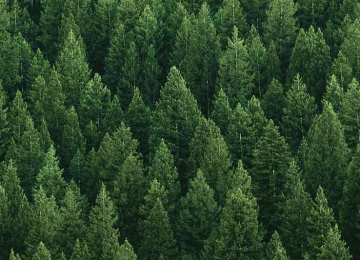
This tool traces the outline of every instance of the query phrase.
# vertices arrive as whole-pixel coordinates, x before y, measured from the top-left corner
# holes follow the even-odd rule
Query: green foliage
[[[76,239],[76,242],[71,256],[70,260],[85,260],[90,259],[90,254],[86,243],[83,243],[83,245],[81,245],[79,239]]]
[[[42,242],[40,242],[34,254],[31,259],[34,260],[51,260],[51,256],[49,251],[48,250]]]
[[[307,93],[306,86],[303,82],[301,78],[298,74],[294,79],[291,89],[287,92],[285,101],[285,105],[283,110],[282,131],[286,139],[290,146],[293,153],[296,152],[301,142],[306,135],[311,125],[317,109],[314,98]]]
[[[338,56],[334,61],[334,62],[332,66],[332,72],[337,78],[339,84],[345,91],[353,78],[353,70],[349,63],[347,59],[342,53],[340,50]]]
[[[261,101],[261,105],[267,118],[273,120],[275,124],[279,125],[282,119],[283,109],[285,105],[285,97],[284,90],[282,85],[278,80],[274,78],[271,82]]]
[[[127,240],[127,238],[124,243],[120,247],[119,251],[120,255],[120,260],[136,260],[137,258],[137,257],[133,249],[133,248]]]
[[[286,249],[283,246],[278,233],[275,231],[272,235],[270,241],[267,245],[266,252],[266,258],[264,259],[273,260],[287,260],[289,259],[287,255]]]
[[[211,118],[220,129],[221,133],[224,137],[227,133],[227,128],[229,124],[231,117],[232,113],[232,109],[230,107],[229,100],[227,96],[223,90],[221,88],[215,97],[213,109],[211,114]]]
[[[180,247],[195,258],[193,259],[199,259],[201,250],[203,249],[204,244],[204,240],[210,237],[211,232],[216,225],[220,212],[220,210],[214,198],[214,191],[208,184],[203,172],[199,170],[196,176],[193,180],[190,180],[190,186],[188,192],[181,200],[181,204],[179,216],[177,223],[178,230],[177,233],[181,238],[182,243]]]
[[[337,79],[335,75],[332,75],[326,87],[326,92],[324,96],[324,101],[327,102],[331,103],[335,112],[338,112],[341,104],[343,100],[344,96],[344,92],[343,88],[339,85]]]

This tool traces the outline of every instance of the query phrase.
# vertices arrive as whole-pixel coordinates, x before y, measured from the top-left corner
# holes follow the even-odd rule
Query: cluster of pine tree
[[[347,260],[360,258],[360,2],[355,0],[208,0],[0,0],[0,259],[21,260],[200,260],[204,259],[225,260]]]

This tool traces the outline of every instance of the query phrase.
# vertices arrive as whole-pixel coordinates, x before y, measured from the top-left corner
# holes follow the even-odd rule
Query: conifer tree
[[[335,228],[331,228],[327,234],[325,238],[325,242],[322,247],[321,246],[320,252],[317,256],[317,260],[326,260],[324,259],[331,260],[340,259],[347,260],[351,260],[352,258],[347,247],[345,242],[341,239],[341,234],[336,224]]]
[[[61,81],[66,97],[66,105],[69,107],[73,105],[78,112],[81,97],[83,93],[85,87],[89,80],[90,75],[90,71],[88,65],[86,61],[86,57],[84,51],[80,42],[81,38],[76,38],[72,30],[71,30],[67,37],[63,48],[60,52],[58,57],[56,61],[56,68],[60,75]]]
[[[357,121],[358,116],[360,113],[360,107],[357,101],[360,96],[360,86],[357,80],[353,79],[351,83],[349,84],[348,89],[344,95],[343,101],[341,102],[339,112],[339,119],[343,127],[346,140],[350,149],[354,151],[358,142],[359,132],[360,127]]]
[[[226,136],[227,132],[227,130],[231,117],[232,113],[232,109],[230,107],[229,101],[227,96],[223,90],[221,88],[215,97],[213,109],[211,114],[211,118],[220,129],[223,136]]]
[[[248,50],[250,66],[251,68],[251,72],[254,76],[254,88],[252,92],[254,94],[261,99],[264,93],[265,81],[266,57],[267,56],[266,49],[263,44],[261,40],[260,36],[254,25],[252,25],[246,45]]]
[[[124,116],[126,124],[129,126],[132,132],[135,139],[139,141],[139,152],[146,156],[148,155],[149,149],[149,143],[148,145],[151,117],[151,110],[145,104],[141,96],[139,89],[135,88],[133,97],[131,102]]]
[[[40,185],[40,188],[34,192],[34,204],[31,219],[29,220],[30,228],[26,241],[27,247],[27,254],[30,256],[36,253],[38,245],[40,242],[44,243],[44,247],[49,248],[52,256],[55,257],[58,253],[57,251],[58,247],[56,241],[56,236],[61,222],[61,218],[58,207],[53,196],[51,197],[47,197],[45,192]]]
[[[132,246],[131,245],[128,241],[127,238],[124,243],[120,246],[119,253],[120,251],[120,260],[136,260],[137,258],[137,257]]]
[[[324,96],[324,101],[331,103],[335,112],[338,112],[344,96],[344,92],[343,88],[339,85],[337,79],[335,75],[332,75],[326,87],[326,92]]]
[[[100,167],[101,173],[101,178],[106,184],[109,191],[112,191],[114,186],[114,182],[116,178],[116,175],[120,170],[127,157],[130,155],[136,155],[138,144],[137,140],[132,138],[132,134],[129,127],[126,127],[123,122],[121,125],[111,136],[106,134],[103,140],[97,153],[98,167]]]
[[[177,253],[176,242],[173,237],[173,235],[167,213],[159,199],[150,213],[149,217],[145,220],[144,224],[143,239],[142,245],[140,249],[140,254],[143,259],[164,259],[166,260],[171,259],[176,256]]]
[[[46,76],[50,69],[50,65],[48,61],[44,59],[43,54],[40,49],[37,49],[33,56],[29,66],[29,68],[28,72],[26,76],[26,83],[28,87],[32,86],[36,78],[40,75],[44,78],[48,78]]]
[[[280,134],[277,125],[276,127],[271,119],[268,124],[264,129],[263,135],[260,139],[256,148],[254,151],[253,168],[251,169],[251,173],[253,181],[253,189],[254,195],[258,200],[260,208],[260,217],[265,227],[269,230],[274,230],[278,225],[278,216],[275,214],[276,212],[277,203],[281,201],[281,194],[285,184],[284,177],[290,161],[290,155],[288,146],[285,141],[285,140]]]
[[[104,118],[103,131],[101,132],[106,133],[104,132],[111,134],[117,130],[120,127],[123,120],[123,111],[118,97],[115,95],[112,100]]]
[[[245,195],[239,187],[232,192],[227,198],[218,229],[212,235],[205,245],[204,257],[209,257],[217,259],[258,259],[262,257],[262,235],[261,228],[258,222],[258,208],[255,197],[251,196]]]
[[[79,239],[76,239],[76,242],[71,256],[70,260],[85,260],[90,259],[90,255],[86,242],[81,245]]]
[[[360,159],[360,148],[359,143],[357,148],[347,169],[346,179],[344,184],[343,193],[340,204],[340,226],[343,232],[344,237],[349,245],[354,251],[355,255],[358,253],[357,246],[359,243],[358,231],[360,227],[358,226],[359,221],[357,212],[359,207],[358,201],[359,191],[360,189],[358,181],[360,177],[359,167]]]
[[[177,206],[178,201],[180,196],[180,189],[179,178],[178,174],[177,169],[174,165],[174,160],[173,156],[163,140],[161,140],[160,144],[152,161],[148,174],[150,180],[156,179],[165,189],[168,193],[168,200],[169,206],[168,211],[170,219],[172,221],[174,211]],[[164,208],[166,204],[162,200]]]
[[[267,118],[273,120],[275,124],[279,125],[282,119],[283,107],[284,109],[285,101],[285,96],[282,84],[276,79],[274,78],[271,82],[261,101],[261,105]]]
[[[14,253],[13,249],[11,249],[11,251],[10,255],[9,260],[21,260],[20,256],[19,255]]]
[[[2,86],[1,81],[0,82],[0,158],[3,158],[6,150],[6,148],[8,141],[9,135],[8,137],[9,132],[8,119],[7,111],[8,111],[7,107],[5,107],[7,100],[7,96]]]
[[[64,48],[69,34],[71,30],[77,40],[78,38],[81,49],[85,50],[85,44],[83,43],[80,29],[74,18],[73,14],[68,15],[70,16],[62,16],[61,23],[58,30],[58,36],[56,49],[59,51],[63,49],[65,49]]]
[[[294,43],[296,37],[297,25],[296,26],[297,20],[294,16],[297,10],[297,7],[293,1],[294,0],[273,0],[269,2],[269,5],[266,11],[266,15],[267,17],[264,26],[265,37],[268,43],[269,43],[273,40],[277,48],[280,57],[282,72],[286,68],[289,63],[289,59],[292,47]]]
[[[101,259],[102,253],[103,255],[103,250],[110,241],[113,236],[118,237],[118,230],[114,228],[115,223],[117,219],[115,212],[113,208],[113,204],[106,189],[104,184],[102,184],[97,197],[96,201],[96,205],[92,208],[89,216],[90,218],[90,224],[89,229],[87,233],[87,239],[89,247],[91,250],[91,259]]]
[[[265,60],[266,66],[264,74],[268,84],[269,84],[272,79],[282,80],[281,79],[281,68],[280,61],[278,53],[277,48],[273,40],[272,40],[269,45],[267,51]]]
[[[10,221],[8,205],[8,199],[5,193],[5,189],[0,185],[0,237],[0,241],[2,246],[0,250],[0,256],[4,258],[5,260],[9,254],[11,244],[9,242],[11,241],[7,241],[6,237],[8,237],[10,233],[11,230],[9,230],[11,222]]]
[[[282,127],[282,131],[286,139],[290,146],[293,153],[296,152],[302,140],[306,135],[311,125],[312,121],[317,109],[314,98],[307,93],[306,86],[303,82],[301,78],[298,74],[294,79],[291,89],[287,92],[285,101],[285,105],[283,110]]]
[[[66,183],[63,178],[63,170],[59,166],[59,161],[55,153],[55,148],[52,146],[50,146],[49,151],[45,154],[44,163],[43,167],[40,169],[39,173],[36,177],[35,187],[39,188],[41,186],[45,193],[47,197],[55,196],[54,197],[58,203],[63,198],[65,194],[65,189]]]
[[[38,130],[40,139],[41,147],[43,151],[47,152],[52,144],[53,145],[54,145],[47,127],[46,121],[43,119],[42,118],[41,123],[37,130]]]
[[[199,170],[196,176],[193,180],[190,180],[190,186],[188,192],[181,200],[181,206],[179,216],[177,223],[178,230],[177,233],[180,238],[181,236],[181,248],[196,259],[199,259],[205,240],[210,237],[211,232],[216,224],[220,213],[220,209],[217,204],[214,197],[214,191],[208,184],[203,172]]]
[[[175,67],[172,67],[169,74],[167,82],[162,89],[160,95],[160,99],[153,113],[153,117],[151,122],[149,143],[150,145],[150,153],[153,157],[156,149],[163,138],[165,143],[174,156],[175,161],[175,165],[179,171],[181,181],[185,177],[181,175],[185,172],[185,163],[189,155],[189,144],[200,118],[200,111],[198,110],[197,103],[189,89],[186,88],[185,82],[180,73]]]
[[[348,165],[349,157],[349,152],[345,141],[343,129],[338,119],[336,114],[333,110],[332,105],[328,103],[324,103],[323,112],[315,118],[307,136],[308,150],[307,159],[304,166],[305,172],[305,180],[310,194],[315,194],[318,187],[320,186],[324,189],[324,193],[328,199],[330,207],[334,209],[336,215],[338,212],[338,203],[341,198],[344,182],[346,178],[346,166]]]
[[[339,51],[338,56],[334,61],[331,72],[336,76],[339,84],[345,91],[353,78],[353,70],[349,63],[347,59],[342,53],[343,52]]]
[[[266,259],[271,260],[289,260],[286,250],[283,246],[278,233],[275,231],[272,235],[270,241],[267,245],[266,256],[267,256]]]
[[[51,255],[50,253],[44,244],[40,241],[40,242],[34,254],[31,259],[34,260],[51,260]]]
[[[283,243],[287,250],[289,256],[295,259],[299,259],[304,255],[308,248],[307,239],[307,230],[308,224],[307,219],[309,218],[313,205],[310,195],[305,190],[304,182],[301,179],[301,173],[299,168],[295,161],[292,161],[286,174],[285,178],[284,197],[284,201],[278,206],[280,210],[282,222],[280,227]]]
[[[311,0],[300,0],[298,3],[299,7],[298,14],[297,14],[301,28],[309,28],[312,24],[312,26],[317,27],[324,28],[326,23],[325,10],[327,2],[326,0],[317,1],[315,5]]]
[[[59,233],[57,237],[59,246],[62,252],[64,252],[65,256],[69,258],[73,254],[73,250],[74,244],[78,242],[77,238],[82,238],[85,230],[85,226],[84,222],[81,218],[81,211],[82,209],[79,201],[77,201],[74,192],[69,188],[67,188],[60,210],[61,220],[59,231]],[[86,252],[82,252],[83,254]]]
[[[233,32],[234,25],[238,28],[241,39],[247,34],[248,30],[248,25],[246,19],[245,13],[243,10],[241,3],[237,0],[227,0],[222,2],[222,6],[219,11],[217,15],[219,20],[219,30],[218,34],[220,38],[222,47],[225,47],[228,41],[228,37],[230,39]]]
[[[240,102],[243,106],[252,91],[253,85],[253,76],[251,73],[251,68],[248,51],[244,45],[244,41],[238,37],[238,31],[236,27],[234,27],[232,36],[231,40],[229,39],[226,51],[222,56],[219,61],[219,68],[218,87],[223,89],[229,98],[229,103],[232,108],[236,106],[236,104]]]
[[[317,254],[320,253],[320,248],[325,242],[325,238],[329,230],[335,226],[335,220],[332,209],[328,207],[328,203],[323,191],[320,185],[317,191],[314,207],[310,211],[308,219],[307,218],[308,226],[307,240],[310,248],[309,252],[309,256],[311,259],[315,259]]]
[[[256,1],[250,0],[242,0],[241,2],[245,12],[248,24],[254,25],[258,30],[259,30],[263,29],[261,27],[264,22],[266,18],[266,14],[265,11],[267,10],[268,6],[271,1],[267,0],[254,0]]]
[[[136,226],[136,222],[138,218],[138,214],[139,208],[144,197],[146,193],[147,188],[147,184],[144,175],[144,171],[142,161],[138,158],[131,154],[130,153],[122,165],[119,172],[116,177],[114,185],[114,190],[113,194],[114,200],[114,204],[118,213],[121,218],[119,218],[119,226],[123,237],[126,237],[130,239],[130,241],[136,241],[136,236],[133,232]]]

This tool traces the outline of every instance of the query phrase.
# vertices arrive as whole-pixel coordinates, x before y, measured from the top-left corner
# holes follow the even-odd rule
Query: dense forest
[[[222,0],[0,0],[0,259],[21,260],[212,260],[339,260],[360,259],[360,0]]]

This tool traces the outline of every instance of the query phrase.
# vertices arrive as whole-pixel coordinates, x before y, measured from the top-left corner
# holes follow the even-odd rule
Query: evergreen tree
[[[258,222],[258,208],[255,197],[251,196],[245,195],[239,187],[232,192],[228,197],[223,211],[218,229],[212,235],[205,245],[204,258],[208,257],[216,259],[261,259],[262,255],[261,251],[263,247],[262,242],[262,235],[261,228]]]
[[[241,2],[243,6],[246,16],[248,23],[249,24],[253,25],[257,28],[255,29],[261,30],[262,28],[261,27],[264,22],[266,18],[266,13],[265,11],[267,10],[268,6],[271,1],[267,0],[254,0],[256,1],[250,0],[242,0]]]
[[[194,257],[194,259],[199,259],[205,240],[210,237],[211,232],[216,224],[220,213],[220,210],[214,198],[214,190],[210,188],[202,171],[198,170],[196,177],[192,180],[190,180],[190,186],[186,196],[181,199],[181,206],[179,216],[177,223],[178,230],[177,233],[180,238],[181,236],[181,248]]]
[[[317,109],[314,98],[308,94],[306,90],[306,86],[298,74],[294,79],[291,89],[287,92],[285,102],[285,106],[283,110],[282,127],[282,131],[286,139],[290,146],[293,153],[297,153],[296,152],[302,140],[306,135],[311,125],[312,121]]]
[[[278,53],[277,48],[273,40],[272,40],[269,45],[269,46],[267,50],[265,61],[266,64],[265,73],[266,82],[269,84],[272,79],[282,80],[281,79],[281,70],[280,61]]]
[[[285,68],[287,68],[292,47],[294,46],[294,42],[296,37],[297,25],[296,26],[297,20],[294,16],[297,10],[297,6],[294,4],[293,0],[273,0],[269,2],[268,10],[267,8],[266,13],[267,18],[264,24],[265,37],[268,43],[274,41],[277,50],[280,58],[282,71],[284,72]]]
[[[121,245],[119,250],[120,254],[120,260],[136,260],[137,258],[136,254],[135,253],[133,248],[127,240],[127,238],[124,243]]]
[[[47,197],[55,196],[54,197],[58,203],[64,197],[65,193],[65,189],[66,183],[63,178],[63,170],[59,166],[59,161],[55,154],[55,149],[52,145],[48,151],[45,155],[43,167],[40,169],[39,173],[36,177],[35,187],[39,188],[41,186],[45,193]]]
[[[5,260],[9,254],[11,244],[7,241],[6,237],[10,236],[9,235],[9,227],[10,221],[8,205],[8,198],[7,198],[5,193],[5,189],[0,185],[0,222],[0,241],[2,246],[0,250],[0,256],[4,258]]]
[[[335,223],[335,218],[334,218],[332,209],[328,207],[328,203],[323,191],[320,185],[317,191],[314,207],[310,211],[308,219],[307,218],[308,226],[307,240],[310,248],[309,252],[309,256],[311,259],[315,259],[317,254],[320,253],[320,248],[325,242],[325,238],[329,230],[334,227]]]
[[[48,250],[42,242],[40,242],[34,254],[31,259],[34,260],[51,260],[51,256],[49,251]]]
[[[151,117],[151,111],[145,104],[142,98],[138,88],[135,88],[133,97],[131,102],[124,116],[126,124],[130,127],[131,130],[135,139],[139,141],[139,152],[146,156],[148,155],[149,149],[149,143],[148,145]]]
[[[351,83],[349,84],[348,89],[344,95],[343,101],[341,102],[339,112],[339,119],[343,127],[346,140],[350,149],[355,150],[358,142],[358,139],[360,126],[357,119],[360,112],[360,107],[357,101],[360,96],[360,86],[357,80],[353,79]]]
[[[90,259],[90,254],[86,243],[83,243],[83,247],[80,243],[78,238],[77,240],[76,238],[76,242],[71,256],[70,260],[85,260]]]
[[[174,156],[175,161],[175,165],[179,171],[181,181],[185,177],[181,175],[185,172],[185,163],[189,155],[189,144],[195,129],[198,124],[200,116],[200,111],[198,110],[197,103],[189,89],[186,88],[185,82],[179,72],[175,67],[172,67],[169,74],[167,82],[162,89],[160,95],[160,99],[153,113],[153,117],[151,122],[149,143],[150,145],[150,154],[154,156],[156,148],[163,138],[165,143]]]
[[[359,191],[360,189],[358,180],[360,176],[359,174],[360,152],[360,146],[359,143],[357,148],[347,169],[346,179],[343,190],[343,195],[341,199],[340,208],[340,225],[343,231],[344,237],[349,245],[354,251],[354,256],[358,254],[357,246],[359,243],[358,231],[359,225],[358,226],[359,221],[357,212],[359,208],[358,201]]]
[[[346,144],[342,127],[330,103],[324,103],[323,112],[315,118],[307,136],[308,150],[307,159],[304,166],[306,183],[310,194],[315,194],[318,187],[322,186],[325,194],[329,201],[330,207],[333,208],[336,215],[338,212],[338,203],[342,195],[342,191],[346,175],[346,166],[348,165],[349,155],[348,149]]]
[[[265,227],[269,230],[275,230],[279,223],[278,217],[276,214],[277,203],[281,202],[281,194],[285,184],[284,178],[288,165],[290,162],[290,155],[288,146],[285,141],[285,140],[280,134],[277,127],[276,127],[271,119],[269,123],[264,129],[263,135],[260,139],[256,148],[254,151],[253,168],[251,169],[251,173],[253,181],[253,189],[254,195],[258,200],[260,208],[260,217]]]
[[[227,132],[227,130],[231,117],[232,113],[232,109],[230,107],[229,101],[227,96],[223,90],[221,88],[215,97],[213,109],[211,114],[211,118],[220,129],[223,136],[226,136]]]
[[[289,259],[287,255],[286,249],[283,246],[278,233],[275,231],[272,235],[270,241],[267,246],[266,257],[267,255],[266,259],[271,260],[287,260]]]
[[[332,75],[326,87],[326,92],[324,96],[324,101],[331,103],[335,112],[338,112],[344,96],[344,92],[343,88],[339,85],[337,79],[335,75]]]
[[[61,222],[61,217],[57,206],[54,197],[47,197],[45,192],[40,185],[40,188],[35,192],[34,197],[34,203],[32,215],[30,221],[29,219],[30,229],[26,240],[27,248],[27,254],[30,256],[36,253],[38,245],[41,242],[45,244],[43,245],[50,249],[51,254],[54,258],[57,254],[58,247],[55,239]]]
[[[136,140],[132,138],[132,134],[129,127],[126,127],[123,122],[120,127],[111,135],[106,134],[103,140],[97,153],[98,167],[100,167],[101,178],[106,184],[108,189],[112,191],[114,186],[116,177],[126,159],[130,155],[136,155],[138,144]]]
[[[251,26],[250,34],[246,43],[248,51],[251,70],[251,72],[254,76],[254,87],[252,93],[257,95],[261,100],[264,93],[265,81],[266,57],[267,56],[266,49],[263,44],[261,40],[260,36],[255,27],[256,26]]]
[[[342,88],[346,90],[351,81],[353,77],[353,70],[349,63],[347,59],[342,53],[343,52],[339,51],[338,56],[334,61],[331,72],[336,76],[339,84]]]
[[[265,93],[261,102],[261,105],[267,118],[273,120],[275,124],[279,125],[282,119],[283,107],[284,109],[285,103],[285,96],[282,84],[276,79],[274,78],[271,82],[266,92]]]
[[[150,180],[156,179],[165,189],[168,193],[168,199],[169,207],[168,211],[170,220],[172,220],[175,208],[177,208],[177,203],[179,199],[180,195],[180,187],[177,169],[174,165],[174,160],[173,156],[163,140],[161,142],[152,161],[152,163],[149,169],[148,175]],[[166,204],[162,200],[164,208]]]
[[[234,25],[238,28],[240,34],[240,38],[243,38],[247,34],[248,30],[248,25],[246,19],[246,17],[240,2],[237,0],[226,0],[222,2],[222,6],[219,10],[217,15],[219,20],[219,25],[218,34],[220,38],[222,47],[225,47],[228,41],[228,37],[230,39],[233,32]]]
[[[14,253],[13,249],[11,249],[11,251],[10,255],[9,260],[21,260],[20,256],[19,255]]]
[[[8,142],[8,138],[9,130],[8,122],[7,107],[5,107],[7,100],[7,96],[3,89],[2,85],[0,80],[0,158],[4,158],[3,157],[5,153]]]
[[[114,225],[117,220],[113,207],[113,204],[106,189],[104,184],[102,184],[96,200],[96,205],[92,208],[89,216],[90,221],[90,225],[87,234],[87,239],[89,246],[91,250],[91,259],[101,259],[104,249],[110,241],[113,236],[116,237],[118,236],[118,230],[114,228]]]
[[[107,133],[111,134],[117,130],[120,127],[123,120],[123,113],[119,99],[116,95],[114,95],[109,107],[106,112],[103,123],[103,133],[107,132]]]
[[[123,237],[128,237],[132,241],[136,241],[136,234],[132,233],[135,229],[138,216],[138,211],[141,203],[145,195],[147,188],[147,184],[145,180],[143,166],[142,161],[130,153],[122,165],[119,172],[116,177],[114,185],[114,190],[113,195],[114,199],[114,203],[119,216],[122,216],[119,220],[119,226]]]
[[[310,195],[305,190],[304,183],[300,178],[301,172],[295,161],[292,161],[289,169],[286,174],[286,183],[284,189],[284,201],[278,206],[281,211],[281,216],[282,222],[280,226],[283,244],[284,244],[290,257],[294,259],[300,259],[304,255],[308,248],[307,239],[307,230],[308,224],[307,219],[309,218],[313,205]]]
[[[50,146],[54,145],[47,127],[46,121],[43,119],[41,120],[41,124],[37,129],[39,133],[40,141],[42,150],[46,152],[49,150]]]
[[[253,85],[253,76],[251,73],[251,68],[249,55],[247,50],[244,45],[244,41],[238,37],[238,31],[236,27],[234,27],[232,38],[231,41],[229,38],[227,48],[225,52],[222,56],[219,61],[219,71],[218,86],[223,89],[226,94],[229,98],[229,102],[231,107],[235,107],[239,102],[244,106],[247,99],[252,91]]]
[[[162,204],[159,199],[150,213],[149,217],[145,220],[144,225],[143,240],[142,245],[140,249],[140,254],[142,257],[142,259],[171,259],[176,256],[177,253],[176,242],[173,237],[173,235],[167,213]]]
[[[308,28],[311,26],[323,28],[325,27],[326,20],[325,16],[325,12],[327,1],[325,0],[317,1],[316,4],[313,1],[309,0],[300,0],[299,2],[298,0],[299,9],[297,15],[301,28]]]
[[[83,93],[85,87],[89,80],[90,74],[84,51],[80,42],[81,38],[76,38],[73,32],[74,31],[70,31],[67,37],[63,48],[60,53],[56,62],[56,68],[60,75],[61,81],[66,97],[66,105],[69,107],[73,105],[78,112],[81,97]]]
[[[321,246],[320,252],[317,256],[317,260],[321,260],[327,259],[332,260],[338,259],[349,260],[353,258],[350,254],[345,242],[341,239],[341,234],[336,224],[335,228],[331,228],[327,234],[325,238],[325,242],[322,247]]]

